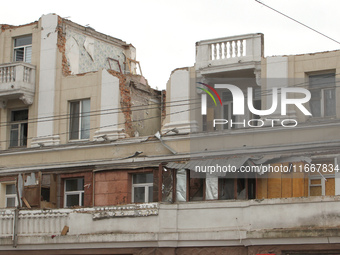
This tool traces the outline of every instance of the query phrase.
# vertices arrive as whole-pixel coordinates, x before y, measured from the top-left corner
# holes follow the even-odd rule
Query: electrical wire
[[[102,110],[97,110],[93,111],[83,112],[83,116],[89,116],[89,117],[106,115],[117,114],[122,112],[123,114],[125,111],[125,109],[137,108],[139,109],[132,109],[131,112],[150,110],[154,109],[158,109],[162,106],[159,104],[151,104],[146,106],[142,106],[127,107],[117,108],[107,109],[100,111]],[[31,118],[26,122],[29,124],[45,122],[61,120],[66,120],[73,116],[78,116],[78,114],[64,114],[60,115],[52,116],[35,118]],[[198,104],[200,102],[191,102],[187,103],[172,105],[166,105],[165,108],[182,106]],[[10,123],[6,122],[0,122],[0,127],[9,126],[13,124],[15,124],[15,122]],[[191,100],[178,100],[181,101],[197,101],[200,99],[193,99]],[[151,107],[153,108],[148,107],[151,105],[158,105],[155,107]]]
[[[123,123],[119,123],[108,125],[96,127],[85,129],[82,130],[86,131],[95,130],[104,128],[117,126],[121,125],[125,125],[125,122],[121,122]],[[42,136],[34,137],[27,137],[27,141],[28,140],[39,138],[46,138],[55,136],[68,134],[72,132],[71,131],[68,131],[64,132],[51,135]],[[192,108],[185,110],[175,112],[167,114],[166,114],[163,116],[168,116],[181,113],[184,112],[192,111],[193,110],[200,109],[200,107],[195,107],[197,108]],[[156,116],[155,116],[138,120],[134,120],[130,121],[132,123],[147,120],[158,118],[161,118],[162,116],[162,115],[158,115]],[[1,142],[9,142],[12,140],[2,140]]]
[[[139,106],[122,107],[99,110],[90,111],[83,113],[89,116],[97,116],[113,114],[119,113],[128,110],[132,112],[135,111],[141,111],[148,110],[157,109],[161,107],[160,103],[156,103],[152,104]],[[28,121],[29,125],[34,123],[62,120],[68,119],[74,115],[72,114],[59,114],[61,115],[45,116],[46,117],[30,118]],[[194,99],[190,99],[169,101],[165,103],[165,108],[183,106],[187,105],[198,104],[200,99],[195,97]],[[308,87],[309,85],[309,81],[291,85],[288,87]],[[265,90],[261,90],[260,96],[268,96],[272,95],[272,89]],[[340,75],[340,73],[330,73],[329,76],[320,77],[320,80],[338,75]],[[8,126],[14,123],[4,122],[0,122],[0,127]],[[332,85],[328,87],[323,86],[322,89],[340,87],[337,85]],[[310,90],[321,89],[317,87],[313,88],[309,87],[309,91]],[[157,107],[150,108],[153,104]],[[326,84],[328,83],[319,83],[319,85]],[[173,104],[183,102],[182,104],[177,104],[175,105]],[[339,83],[340,81],[336,81],[335,84]],[[184,103],[184,102],[188,102],[189,103]]]
[[[301,22],[281,12],[269,6],[258,0],[255,0],[255,1],[272,10],[287,18],[288,18],[301,25],[321,35],[339,44],[340,44],[340,42],[324,34]]]

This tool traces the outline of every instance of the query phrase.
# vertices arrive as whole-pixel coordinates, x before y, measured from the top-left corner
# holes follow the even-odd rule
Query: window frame
[[[7,186],[10,185],[14,185],[15,189],[16,191],[16,186],[15,183],[6,183],[5,186],[6,186],[5,189],[6,189],[5,194],[5,207],[8,208],[14,208],[12,207],[8,207],[7,203],[8,203],[7,199],[9,198],[13,198],[15,199],[15,203],[14,207],[17,207],[18,205],[17,193],[15,190],[15,193],[13,194],[7,194]]]
[[[0,208],[13,208],[17,207],[19,203],[18,198],[17,192],[16,183],[15,181],[6,181],[4,182],[0,182],[0,190],[1,200],[0,204],[1,204]],[[15,187],[15,194],[7,194],[7,193],[6,189],[7,185],[14,185]],[[15,198],[15,206],[13,207],[8,207],[7,204],[7,198]]]
[[[14,109],[16,110],[11,110],[9,115],[10,119],[9,124],[10,122],[9,135],[9,148],[26,147],[27,147],[28,137],[28,128],[29,114],[29,110],[27,109]],[[17,112],[19,111],[27,111],[27,118],[26,120],[12,121],[12,116],[13,112]],[[14,130],[17,129],[18,131],[18,136],[17,140],[16,145],[12,145],[12,130]],[[26,134],[22,134],[22,130],[24,127],[25,124],[27,132],[26,137],[22,137]],[[17,128],[13,128],[14,125],[18,125],[18,127]]]
[[[79,195],[79,204],[77,205],[73,205],[76,206],[82,207],[84,206],[82,202],[83,202],[82,199],[85,195],[85,178],[83,177],[79,177],[75,178],[68,178],[64,179],[64,208],[68,208],[73,206],[67,206],[67,196],[70,195]],[[80,180],[78,179],[83,179],[84,187],[83,185],[83,190],[71,191],[67,191],[66,188],[66,182],[69,180]]]
[[[32,57],[32,34],[28,35],[26,35],[18,37],[13,38],[13,61],[16,62],[22,62],[31,63]],[[22,38],[26,38],[30,37],[31,39],[31,44],[28,44],[19,46],[15,46],[16,42],[16,40]],[[20,49],[23,48],[23,60],[17,60],[17,54],[16,54],[18,49]],[[27,61],[27,53],[29,47],[31,49],[30,56],[30,61]]]
[[[326,188],[328,179],[336,179],[336,169],[332,171],[328,172],[319,171],[321,172],[309,172],[308,177],[308,197],[313,197],[315,196],[311,196],[311,187],[321,187],[321,195],[319,196],[330,196],[326,194],[327,186]],[[321,159],[317,159],[313,161],[312,162],[313,165],[333,165],[333,170],[337,165],[337,158],[332,159],[334,160],[327,159],[329,160]],[[320,180],[320,184],[312,184],[312,180]],[[334,195],[336,190],[334,186]]]
[[[235,115],[233,115],[233,101],[225,101],[227,102],[223,102],[222,113],[222,119],[226,119],[228,122],[228,123],[223,125],[223,130],[226,130],[237,129],[235,125],[231,126],[231,119],[233,122],[237,122],[237,116]],[[228,108],[228,118],[225,118],[225,106],[229,107]]]
[[[248,108],[248,99],[247,95],[248,94],[243,91],[244,97],[245,95],[244,102],[244,109],[245,111],[243,116],[239,115],[233,115],[233,110],[234,106],[232,94],[229,92],[221,92],[227,94],[222,94],[223,100],[221,114],[221,119],[226,119],[225,116],[225,106],[228,106],[228,123],[222,126],[222,130],[230,130],[241,129],[250,128],[247,123],[251,119],[260,119],[260,116],[253,114]],[[257,110],[261,110],[261,99],[256,93],[257,93],[254,88],[253,104],[254,108],[259,102],[260,108],[260,109]],[[231,126],[231,119],[234,123],[237,123]],[[243,121],[244,125],[242,124],[238,124],[238,123],[242,123]],[[231,100],[228,99],[229,98],[231,98]]]
[[[152,174],[152,177],[153,177],[153,172],[147,172],[145,173],[136,173],[132,174],[131,183],[132,190],[131,193],[131,202],[134,203],[140,203],[134,201],[134,197],[135,191],[134,193],[134,188],[143,187],[144,187],[145,193],[144,198],[144,202],[142,203],[151,203],[154,201],[148,201],[149,199],[149,187],[151,187],[153,188],[153,181],[152,182],[152,183],[142,183],[134,184],[134,179],[136,175],[147,174]],[[152,180],[154,179],[152,178]]]
[[[84,117],[88,117],[89,118],[89,122],[90,124],[91,110],[91,102],[90,98],[84,98],[86,99],[82,99],[69,101],[69,138],[68,136],[69,141],[85,141],[90,140],[90,128],[87,130],[82,131],[82,126],[84,119]],[[71,112],[72,108],[72,104],[76,104],[74,103],[79,103],[79,111],[77,115],[77,118],[79,118],[78,127],[78,131],[77,129],[78,134],[78,138],[72,138],[73,131],[71,130],[73,129],[72,122],[73,124],[72,118],[75,117]],[[89,101],[89,105],[90,111],[86,112],[83,112],[83,107],[84,101]],[[82,138],[82,132],[85,132],[83,131],[88,131],[88,137],[86,138]]]
[[[320,99],[316,100],[313,100],[312,96],[311,99],[309,103],[309,107],[311,111],[312,115],[313,118],[329,118],[336,117],[336,79],[336,75],[335,71],[327,71],[329,72],[313,73],[307,74],[308,78],[308,87],[313,93],[313,90],[318,91],[320,91]],[[334,111],[335,111],[334,115],[325,115],[325,102],[326,104],[325,95],[326,91],[331,91],[333,90],[334,92]],[[330,76],[328,77],[334,76],[334,84],[331,85],[333,86],[328,86],[324,87],[317,85],[314,87],[312,87],[312,83],[311,78],[313,77],[317,78],[318,76],[320,77],[324,76],[325,77]],[[320,116],[313,116],[314,115],[312,111],[311,102],[315,101],[318,102],[320,106]]]

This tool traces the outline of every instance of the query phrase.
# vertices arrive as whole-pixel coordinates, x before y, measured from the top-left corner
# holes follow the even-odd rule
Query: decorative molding
[[[7,106],[7,102],[9,101],[5,99],[1,99],[3,100],[0,100],[0,107],[1,109],[5,109]]]
[[[35,94],[29,94],[25,93],[20,97],[18,98],[22,101],[24,101],[22,102],[26,105],[31,105],[33,103],[34,95]]]
[[[254,72],[256,79],[256,84],[259,86],[263,85],[261,83],[261,69],[259,69],[255,68]]]

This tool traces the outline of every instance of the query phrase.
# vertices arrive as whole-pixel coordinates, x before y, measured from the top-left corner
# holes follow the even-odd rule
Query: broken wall
[[[132,109],[132,128],[135,136],[143,136],[152,135],[159,131],[161,127],[161,96],[160,91],[157,91],[148,86],[143,76],[128,76],[128,80],[130,80],[131,101]]]
[[[66,37],[65,53],[67,61],[71,74],[76,74],[97,71],[100,69],[112,69],[119,72],[120,71],[119,67],[117,63],[112,61],[109,63],[108,58],[112,58],[118,60],[122,69],[124,70],[124,65],[125,59],[123,46],[120,46],[108,43],[95,38],[89,35],[82,33],[76,31],[70,27],[67,27],[66,32],[65,39]]]

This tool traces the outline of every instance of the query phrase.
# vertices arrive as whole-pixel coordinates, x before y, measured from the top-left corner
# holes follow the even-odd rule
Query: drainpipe
[[[159,139],[163,146],[173,153],[173,154],[177,154],[178,153],[166,144],[164,142],[162,139],[162,138],[159,131],[157,131],[157,133],[155,135],[156,138]]]
[[[13,243],[13,247],[16,248],[17,246],[17,238],[18,226],[19,210],[17,207],[14,211],[13,226],[13,239],[12,237]]]

